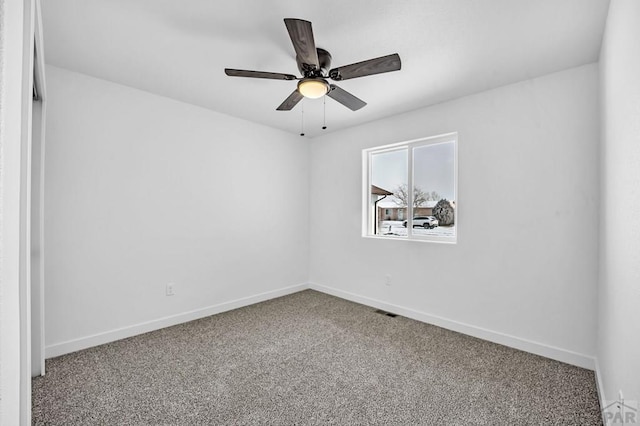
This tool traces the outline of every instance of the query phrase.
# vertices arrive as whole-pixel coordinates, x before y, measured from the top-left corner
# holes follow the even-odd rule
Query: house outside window
[[[457,133],[443,135],[372,148],[363,150],[363,237],[369,237],[455,243],[457,239],[457,148],[458,138]]]

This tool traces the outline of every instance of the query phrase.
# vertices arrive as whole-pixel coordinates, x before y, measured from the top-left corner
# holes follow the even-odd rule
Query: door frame
[[[44,299],[45,290],[44,275],[44,198],[45,154],[45,133],[47,96],[46,90],[44,49],[40,0],[35,0],[34,29],[33,78],[32,126],[31,151],[31,180],[30,184],[31,194],[30,224],[31,228],[30,243],[31,275],[31,377],[45,374],[45,329],[44,314],[45,310]]]

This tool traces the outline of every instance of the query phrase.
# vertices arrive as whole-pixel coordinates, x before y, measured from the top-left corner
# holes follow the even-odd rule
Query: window
[[[457,133],[443,135],[363,150],[364,183],[363,204],[363,236],[370,237],[417,240],[456,243],[457,237]]]

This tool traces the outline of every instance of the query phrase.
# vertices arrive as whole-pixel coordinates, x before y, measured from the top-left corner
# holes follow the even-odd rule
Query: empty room
[[[640,0],[514,0],[302,1],[0,0],[0,238],[0,425],[521,425],[640,425]]]

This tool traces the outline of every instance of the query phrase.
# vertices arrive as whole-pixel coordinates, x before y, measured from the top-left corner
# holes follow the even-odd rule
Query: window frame
[[[362,237],[375,239],[445,243],[453,244],[457,243],[459,231],[458,226],[459,195],[458,190],[458,132],[449,133],[426,137],[363,149],[362,151],[363,179]],[[449,200],[455,202],[454,215],[455,236],[419,235],[413,233],[413,219],[415,215],[413,211],[414,152],[416,148],[450,142],[454,142],[454,186],[455,200]],[[407,149],[407,185],[408,189],[407,224],[407,236],[377,235],[372,233],[376,214],[372,211],[371,176],[372,155]]]

